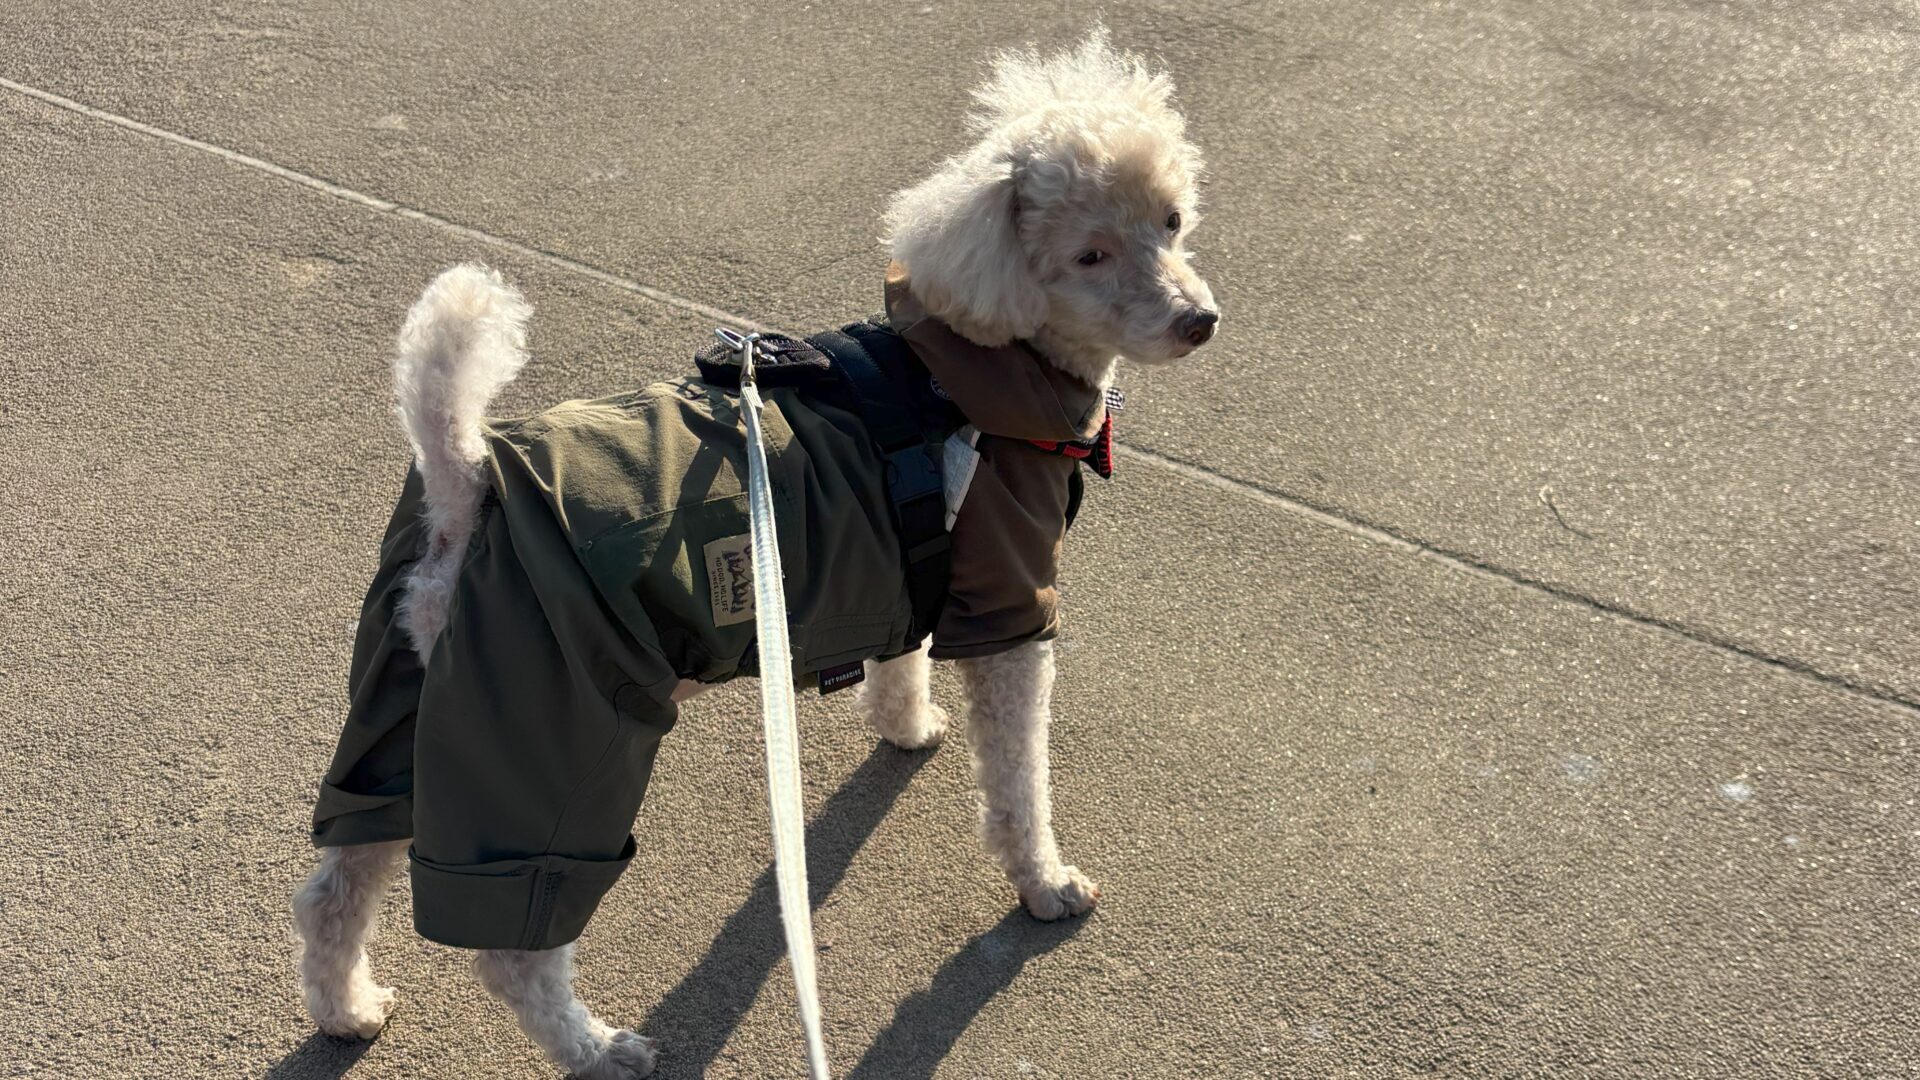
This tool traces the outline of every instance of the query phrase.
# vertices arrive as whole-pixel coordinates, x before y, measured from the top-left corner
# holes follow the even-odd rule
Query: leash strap
[[[720,329],[715,334],[740,354],[740,385],[747,436],[749,515],[769,800],[780,910],[806,1045],[811,1080],[829,1080],[821,1020],[804,846],[804,822],[792,664],[783,581],[760,414],[763,405],[753,370],[758,334],[741,337]]]

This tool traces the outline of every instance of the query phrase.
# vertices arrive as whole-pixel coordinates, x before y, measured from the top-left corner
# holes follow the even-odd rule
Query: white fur
[[[1115,51],[1102,27],[1076,48],[1048,55],[1019,50],[998,55],[969,122],[980,139],[971,150],[947,159],[929,178],[895,196],[887,212],[885,241],[893,258],[909,270],[914,294],[929,311],[978,343],[991,346],[1026,337],[1058,366],[1091,382],[1104,385],[1117,355],[1152,364],[1184,356],[1193,346],[1176,331],[1181,319],[1194,311],[1218,312],[1208,285],[1193,270],[1183,243],[1196,221],[1201,154],[1185,137],[1185,121],[1172,105],[1173,82],[1136,54]],[[1095,248],[1108,258],[1091,268],[1075,261]],[[1167,229],[1169,215],[1178,213],[1180,228]]]
[[[548,950],[480,950],[475,956],[474,971],[484,986],[514,1011],[522,1031],[556,1063],[578,1080],[628,1080],[650,1074],[656,1061],[653,1041],[626,1029],[617,1029],[594,1018],[576,998],[573,988],[572,944]]]
[[[1048,742],[1051,691],[1054,679],[1054,655],[1051,642],[1032,642],[1002,653],[957,662],[957,670],[969,699],[968,734],[976,781],[982,796],[981,834],[988,851],[996,858],[1033,916],[1046,921],[1087,912],[1096,904],[1100,890],[1076,868],[1062,863],[1052,831]]]
[[[518,291],[505,283],[497,272],[476,264],[461,264],[435,277],[410,311],[399,334],[394,369],[395,405],[424,484],[429,535],[426,553],[409,574],[400,614],[417,653],[426,658],[446,620],[452,592],[485,486],[479,470],[485,453],[480,427],[487,404],[525,365],[525,325],[531,310]]]
[[[1172,83],[1133,54],[1115,52],[1100,28],[1077,48],[1049,56],[1019,51],[998,56],[971,123],[979,142],[894,199],[887,212],[887,243],[925,307],[983,345],[1026,337],[1049,362],[1092,383],[1105,384],[1117,356],[1162,363],[1192,350],[1177,327],[1196,312],[1214,313],[1212,297],[1181,246],[1195,218],[1200,160],[1171,101]],[[398,409],[426,485],[429,550],[408,579],[403,615],[414,648],[426,659],[439,633],[483,490],[481,418],[489,400],[523,366],[527,304],[490,269],[464,264],[441,274],[415,304],[400,335],[395,375]],[[981,838],[1035,918],[1054,919],[1093,909],[1099,888],[1060,857],[1052,829],[1047,743],[1054,650],[1044,641],[957,664],[970,703],[968,733],[982,803]],[[324,1031],[363,1038],[377,1033],[392,1007],[393,993],[372,981],[363,947],[405,844],[329,849],[295,903],[307,1005]],[[594,1019],[573,993],[572,946],[545,951],[483,950],[474,971],[490,991],[513,1009],[523,1029],[556,1063],[589,1080],[628,1080],[654,1068],[652,1042]],[[879,735],[905,750],[933,746],[947,732],[948,715],[930,700],[928,655],[921,651],[869,666],[861,704]],[[1111,256],[1090,267],[1075,260],[1092,247]],[[673,697],[683,701],[704,687],[686,683]]]
[[[888,213],[891,256],[911,269],[915,294],[932,314],[949,322],[962,334],[982,344],[996,346],[1033,335],[1045,323],[1048,310],[1045,295],[1030,273],[1019,241],[1012,160],[1005,148],[987,143],[948,161],[933,177],[895,196]]]
[[[929,749],[942,741],[949,727],[948,713],[930,700],[930,661],[924,643],[921,648],[885,663],[869,661],[865,666],[866,679],[861,688],[859,703],[873,729],[890,744],[905,750]]]
[[[408,846],[405,841],[323,849],[319,867],[295,896],[293,905],[297,930],[302,941],[300,968],[304,1000],[313,1019],[324,1032],[341,1037],[372,1038],[382,1028],[396,1001],[393,989],[377,985],[371,975],[364,947],[376,925],[380,904]]]

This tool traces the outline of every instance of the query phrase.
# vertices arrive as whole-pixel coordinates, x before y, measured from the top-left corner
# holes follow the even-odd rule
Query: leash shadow
[[[976,936],[940,968],[927,989],[913,993],[897,1007],[894,1017],[847,1076],[847,1080],[928,1080],[972,1021],[991,1000],[1014,981],[1029,960],[1050,951],[1079,932],[1088,920],[1078,917],[1044,924],[1035,920],[1022,908],[1017,906],[990,929]]]
[[[315,1031],[299,1046],[275,1063],[264,1076],[264,1080],[337,1080],[347,1074],[371,1048],[373,1041],[339,1038]]]
[[[654,1008],[642,1026],[643,1033],[662,1041],[662,1075],[704,1076],[785,953],[774,870],[770,865],[758,878],[746,903],[728,919],[704,957]],[[805,831],[811,906],[815,907],[842,880],[854,856],[931,755],[904,752],[881,743],[829,799]]]

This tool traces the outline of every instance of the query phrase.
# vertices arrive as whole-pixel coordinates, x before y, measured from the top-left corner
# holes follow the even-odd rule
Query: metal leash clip
[[[714,330],[715,336],[731,351],[739,356],[741,372],[740,379],[743,388],[749,383],[755,381],[753,357],[761,337],[759,332],[743,335],[724,327],[719,327]]]

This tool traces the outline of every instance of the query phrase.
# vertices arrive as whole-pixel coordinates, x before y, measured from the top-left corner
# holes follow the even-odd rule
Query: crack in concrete
[[[620,276],[560,254],[453,221],[430,212],[370,195],[313,175],[69,99],[62,96],[0,77],[0,87],[64,110],[220,158],[376,212],[410,220],[533,260],[669,306],[707,317],[727,325],[768,333],[772,329],[743,317]]]
[[[1287,512],[1380,545],[1457,570],[1536,592],[1635,624],[1641,628],[1674,635],[1795,676],[1815,680],[1827,686],[1920,716],[1920,702],[1815,668],[1799,659],[1764,652],[1712,633],[1658,616],[1600,600],[1573,589],[1484,561],[1468,553],[1441,547],[1386,526],[1362,520],[1341,508],[1321,505],[1147,448],[1118,444],[1117,453]]]

